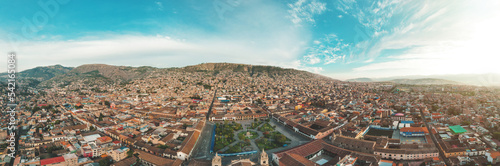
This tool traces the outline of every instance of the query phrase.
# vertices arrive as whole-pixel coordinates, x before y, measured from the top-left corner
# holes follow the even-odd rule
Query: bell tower
[[[221,157],[217,155],[219,154],[217,152],[216,154],[212,160],[212,166],[222,166],[221,161]]]
[[[269,166],[269,161],[268,156],[269,158],[268,154],[263,150],[265,149],[263,149],[260,155],[260,165],[263,166]]]

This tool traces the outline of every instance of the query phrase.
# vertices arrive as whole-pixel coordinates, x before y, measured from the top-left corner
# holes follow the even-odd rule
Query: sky
[[[7,57],[8,52],[16,52],[18,70],[58,64],[75,67],[84,64],[104,64],[128,66],[179,67],[210,62],[222,62],[277,66],[304,70],[343,80],[362,77],[374,78],[413,75],[471,74],[478,73],[500,73],[500,53],[498,46],[500,23],[500,1],[492,0],[479,1],[467,0],[376,0],[372,1],[340,0],[285,0],[281,1],[259,0],[190,0],[176,1],[172,0],[142,1],[123,0],[118,3],[111,1],[40,0],[36,1],[21,0],[17,1],[0,1],[0,48]],[[7,69],[7,63],[0,63],[0,68]]]

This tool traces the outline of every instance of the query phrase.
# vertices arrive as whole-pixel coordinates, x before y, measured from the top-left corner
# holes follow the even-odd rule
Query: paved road
[[[423,110],[420,110],[421,116],[424,121],[424,124],[428,130],[433,142],[434,142],[435,146],[439,151],[440,157],[446,164],[447,165],[451,165],[445,157],[444,153],[441,148],[439,148],[440,146],[434,134],[433,134],[431,129],[429,125],[428,124],[427,120],[424,115]]]
[[[215,100],[217,92],[217,89],[216,89],[213,96],[213,99],[210,106],[206,116],[206,120],[209,121],[210,114],[212,113],[213,104]]]
[[[215,101],[217,90],[215,90],[212,101],[206,116],[206,123],[196,144],[193,150],[192,157],[190,158],[195,158],[199,159],[211,157],[210,151],[211,141],[213,133],[214,123],[213,123],[209,121],[209,117],[212,111],[214,101]]]
[[[198,142],[193,150],[192,158],[200,159],[209,158],[211,159],[212,155],[210,153],[211,139],[213,134],[214,123],[207,121],[204,128],[202,131],[200,136],[198,140],[200,142]]]

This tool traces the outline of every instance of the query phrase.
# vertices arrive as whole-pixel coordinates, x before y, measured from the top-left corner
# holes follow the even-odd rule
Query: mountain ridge
[[[201,64],[187,66],[179,68],[159,68],[147,66],[136,67],[124,66],[118,66],[103,64],[87,64],[81,65],[66,73],[61,75],[58,75],[50,79],[40,83],[40,87],[50,87],[55,85],[62,86],[71,84],[71,82],[80,81],[87,84],[108,84],[119,83],[117,84],[126,83],[138,79],[149,77],[153,77],[170,72],[184,72],[188,73],[195,72],[206,72],[215,75],[219,74],[221,72],[239,72],[247,74],[252,77],[267,76],[273,77],[281,75],[303,75],[309,77],[323,77],[334,80],[328,77],[296,69],[283,68],[274,66],[252,65],[247,64],[225,63],[203,63]]]

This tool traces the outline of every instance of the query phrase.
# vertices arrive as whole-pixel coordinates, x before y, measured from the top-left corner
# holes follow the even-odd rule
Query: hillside
[[[191,66],[187,66],[181,69],[184,71],[189,72],[198,72],[202,71],[215,72],[227,71],[232,72],[241,72],[250,74],[251,77],[255,74],[267,74],[271,75],[278,74],[307,73],[309,72],[299,70],[291,69],[287,69],[279,67],[272,66],[250,65],[245,64],[223,63],[202,63],[204,64],[200,64]]]
[[[391,82],[399,84],[404,84],[421,85],[437,85],[452,84],[456,85],[463,84],[458,82],[448,80],[431,78],[424,78],[422,79],[396,79],[388,81]]]
[[[354,79],[349,79],[345,81],[354,82],[371,82],[375,81],[369,78],[356,78]]]
[[[117,66],[101,64],[93,64],[81,65],[66,73],[61,75],[58,75],[49,80],[40,83],[39,87],[51,87],[58,86],[62,87],[70,84],[73,82],[81,82],[89,85],[118,84],[126,83],[138,79],[150,77],[156,77],[161,75],[165,75],[169,73],[205,73],[214,76],[220,74],[239,73],[253,77],[270,77],[272,78],[282,76],[290,76],[292,75],[306,78],[311,77],[324,77],[319,75],[303,71],[292,69],[286,69],[278,67],[240,64],[226,63],[204,63],[198,65],[188,66],[181,68],[156,68],[147,66],[139,67]]]
[[[36,86],[41,82],[48,80],[56,76],[65,74],[73,69],[72,67],[65,67],[61,65],[55,65],[53,66],[45,66],[37,67],[20,72],[17,74],[18,80],[17,80],[19,84],[23,85],[32,86]],[[1,76],[3,78],[7,77],[7,73],[2,73]],[[3,82],[6,79],[2,79]]]
[[[137,67],[119,66],[115,66],[103,64],[89,64],[85,65],[82,65],[75,68],[69,72],[55,77],[49,80],[40,83],[40,87],[51,87],[55,85],[61,86],[68,85],[72,82],[80,81],[86,84],[105,84],[124,83],[138,78],[142,78],[153,73],[159,69],[152,67]]]
[[[500,86],[500,74],[496,73],[486,73],[484,74],[459,74],[437,75],[417,75],[399,76],[379,78],[359,78],[346,80],[346,81],[361,82],[366,82],[362,80],[369,80],[367,79],[373,80],[369,82],[383,82],[390,81],[401,82],[399,81],[408,82],[402,80],[409,80],[430,79],[434,79],[452,81],[447,84],[463,84],[481,86]],[[426,80],[420,80],[426,82],[433,81],[429,80],[425,81]],[[443,83],[436,82],[436,84],[441,84]]]

